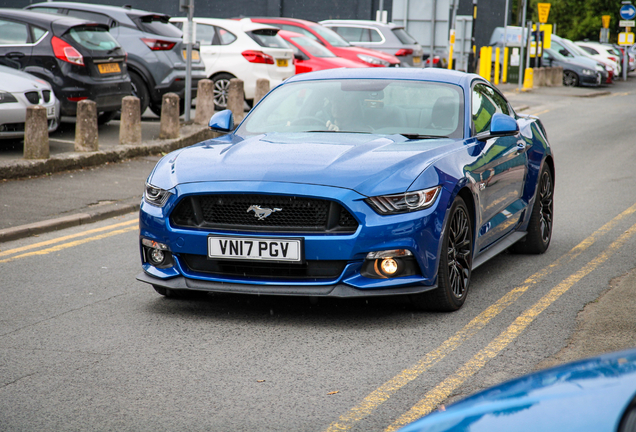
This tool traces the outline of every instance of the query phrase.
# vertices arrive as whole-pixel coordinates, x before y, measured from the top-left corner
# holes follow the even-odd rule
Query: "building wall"
[[[233,0],[229,1],[213,0],[195,0],[195,16],[221,18],[227,18],[253,16],[281,16],[299,18],[314,21],[329,19],[375,19],[375,12],[379,6],[380,0],[323,0],[319,1],[297,0]],[[179,11],[179,0],[84,0],[84,2],[120,6],[128,4],[135,8],[176,16],[186,16],[184,12]],[[43,0],[0,0],[0,8],[22,8],[32,3],[38,3]],[[389,11],[389,20],[392,7],[392,0],[383,0],[383,8]]]
[[[509,2],[508,20],[507,24],[509,25],[513,22],[512,18],[512,8],[514,0],[483,0],[478,0],[477,7],[477,16],[475,28],[475,35],[477,50],[481,47],[489,45],[490,39],[494,28],[504,26],[505,22],[505,7],[506,1]],[[473,0],[459,0],[458,15],[472,15],[473,9]]]

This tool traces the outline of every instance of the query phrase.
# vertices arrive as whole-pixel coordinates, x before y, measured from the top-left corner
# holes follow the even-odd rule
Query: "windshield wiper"
[[[448,136],[432,135],[413,134],[407,133],[401,133],[399,134],[409,139],[436,139],[449,138]]]
[[[352,131],[332,130],[311,130],[309,131],[304,131],[307,133],[358,133],[369,134],[372,132],[362,131]]]

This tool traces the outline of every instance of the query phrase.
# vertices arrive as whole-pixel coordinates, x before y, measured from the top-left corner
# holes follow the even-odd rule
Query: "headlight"
[[[582,74],[587,75],[595,75],[595,71],[587,69],[583,69],[582,72]]]
[[[365,200],[376,212],[383,215],[403,213],[421,210],[430,207],[435,201],[441,189],[441,185],[433,188],[417,191],[398,194],[372,197]]]
[[[146,202],[150,204],[158,207],[162,207],[166,202],[170,195],[170,192],[156,187],[146,183],[145,186],[144,198]]]
[[[367,63],[377,65],[389,66],[390,64],[389,62],[373,56],[362,54],[358,54],[357,57],[361,60]]]
[[[17,103],[18,101],[13,95],[7,92],[4,92],[0,91],[0,104],[5,103]]]

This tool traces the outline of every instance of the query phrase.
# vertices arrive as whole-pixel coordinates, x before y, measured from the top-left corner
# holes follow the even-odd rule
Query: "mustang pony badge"
[[[267,208],[262,208],[258,205],[252,205],[248,208],[247,212],[254,211],[255,215],[258,219],[259,220],[263,220],[272,214],[273,212],[282,211],[282,208],[275,208],[271,209]]]

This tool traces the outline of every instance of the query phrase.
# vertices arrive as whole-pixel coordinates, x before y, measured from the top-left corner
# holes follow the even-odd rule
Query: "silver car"
[[[54,94],[50,84],[43,80],[21,71],[4,66],[0,66],[0,139],[9,139],[22,138],[24,134],[27,108],[33,105],[40,105],[46,108],[47,112],[48,128],[49,133],[55,131],[58,126],[60,105]]]
[[[326,20],[319,23],[334,31],[346,40],[353,45],[382,51],[400,58],[400,66],[415,67],[422,67],[424,63],[423,58],[424,53],[421,45],[400,26],[393,23],[384,23],[375,21],[355,20]]]

